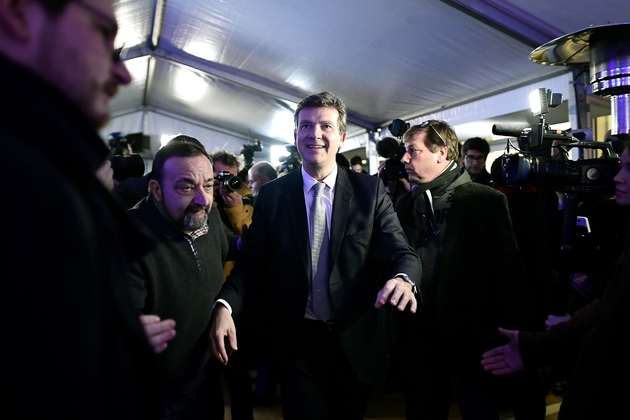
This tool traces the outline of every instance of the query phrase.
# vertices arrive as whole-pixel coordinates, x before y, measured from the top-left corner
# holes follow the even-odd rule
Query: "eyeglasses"
[[[115,19],[105,13],[94,6],[81,0],[75,0],[73,3],[79,6],[84,10],[96,17],[103,22],[97,27],[106,41],[114,40],[118,31],[118,25]],[[112,60],[115,65],[124,58],[123,53],[124,44],[120,47],[115,49],[112,54]]]
[[[424,121],[426,122],[422,122],[419,126],[420,128],[424,128],[428,126],[432,128],[434,132],[435,132],[442,142],[444,146],[447,146],[447,144],[443,137],[440,134],[430,122],[431,121]]]
[[[485,160],[485,157],[482,155],[474,156],[476,155],[465,155],[465,159],[469,162],[478,161],[480,162]]]

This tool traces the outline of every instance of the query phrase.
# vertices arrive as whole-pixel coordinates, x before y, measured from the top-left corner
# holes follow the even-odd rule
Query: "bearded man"
[[[149,186],[150,194],[128,212],[147,235],[158,245],[131,268],[134,281],[133,295],[136,308],[143,314],[176,321],[178,335],[173,339],[172,334],[165,336],[157,358],[161,382],[161,418],[182,415],[192,419],[208,417],[210,399],[205,396],[207,392],[208,362],[210,356],[208,337],[213,300],[218,293],[223,279],[223,264],[230,249],[236,250],[237,238],[225,228],[213,203],[213,169],[208,155],[196,145],[188,143],[171,143],[158,151],[155,157]]]

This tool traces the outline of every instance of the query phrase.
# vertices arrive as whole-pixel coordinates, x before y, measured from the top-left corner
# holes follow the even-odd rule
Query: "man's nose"
[[[197,191],[194,198],[194,202],[196,205],[203,206],[207,206],[211,204],[213,199],[213,194],[211,193],[206,192],[203,188],[201,188],[197,190]]]
[[[132,77],[127,67],[123,61],[121,60],[113,64],[113,68],[112,71],[115,79],[118,84],[122,85],[126,85],[130,83],[132,79]]]

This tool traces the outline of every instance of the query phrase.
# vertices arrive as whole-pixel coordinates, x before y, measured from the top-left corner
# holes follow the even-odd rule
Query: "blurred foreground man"
[[[131,301],[127,273],[128,261],[148,249],[95,176],[109,153],[96,130],[109,120],[108,102],[120,86],[130,82],[130,75],[114,48],[117,25],[110,0],[55,1],[51,0],[0,0],[0,96],[5,104],[0,115],[0,170],[4,181],[0,189],[4,202],[0,214],[4,224],[1,263],[3,290],[0,304],[4,326],[3,415],[7,418],[38,418],[125,419],[156,418],[158,410],[155,359]]]
[[[390,306],[414,312],[417,306],[413,281],[420,277],[421,269],[417,256],[408,245],[380,180],[336,165],[336,155],[346,139],[346,105],[332,93],[323,92],[303,99],[295,112],[295,144],[303,159],[302,169],[290,172],[278,179],[263,186],[257,198],[256,209],[243,254],[222,289],[214,311],[211,338],[214,354],[222,363],[228,363],[229,354],[238,347],[233,319],[247,306],[256,302],[263,305],[270,318],[267,343],[277,364],[285,419],[362,419],[372,384],[383,376],[390,337]]]
[[[510,339],[509,343],[486,352],[482,361],[485,369],[496,375],[505,375],[528,369],[535,369],[555,360],[560,360],[568,353],[579,348],[576,364],[559,412],[558,419],[626,418],[628,410],[624,402],[630,388],[623,381],[630,373],[630,368],[626,340],[630,319],[628,308],[630,301],[630,236],[627,230],[624,251],[609,272],[610,277],[602,297],[574,314],[569,321],[560,323],[543,332],[533,333],[499,329],[500,333]],[[616,183],[616,203],[621,206],[630,206],[630,148],[626,148],[621,157],[621,170],[614,179]]]

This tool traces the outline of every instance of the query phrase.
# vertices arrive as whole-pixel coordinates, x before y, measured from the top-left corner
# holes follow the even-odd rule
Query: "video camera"
[[[287,173],[301,167],[301,156],[300,156],[296,146],[292,145],[285,145],[286,150],[289,152],[289,156],[281,156],[277,159],[281,162],[279,173]]]
[[[243,156],[245,164],[245,168],[248,169],[252,167],[253,165],[254,153],[258,151],[262,151],[262,145],[260,141],[256,139],[252,145],[248,144],[242,146],[240,153]]]
[[[401,160],[406,150],[401,140],[405,132],[410,128],[410,124],[400,119],[396,119],[387,127],[391,134],[396,137],[385,137],[376,144],[377,153],[382,157],[386,158],[385,166],[381,176],[385,180],[396,180],[404,178],[408,180],[408,175]]]
[[[554,94],[550,90],[538,89],[531,96],[533,114],[540,117],[538,126],[533,128],[526,125],[507,125],[495,124],[492,128],[493,134],[518,137],[520,153],[509,155],[509,142],[506,152],[503,156],[503,172],[508,186],[515,187],[533,186],[540,187],[547,187],[559,192],[578,193],[612,194],[615,190],[614,178],[620,169],[620,159],[610,143],[581,141],[565,131],[550,129],[544,118],[550,107],[558,106],[562,100],[561,94]],[[581,157],[586,150],[593,150],[595,154],[601,153],[601,157],[591,159],[569,160],[569,151],[574,148],[578,149]],[[556,157],[547,157],[555,147],[559,152]]]
[[[117,181],[121,182],[129,178],[142,177],[145,171],[145,164],[143,158],[138,154],[131,154],[126,156],[118,155],[109,156],[108,159],[110,161],[113,172],[113,178]]]

